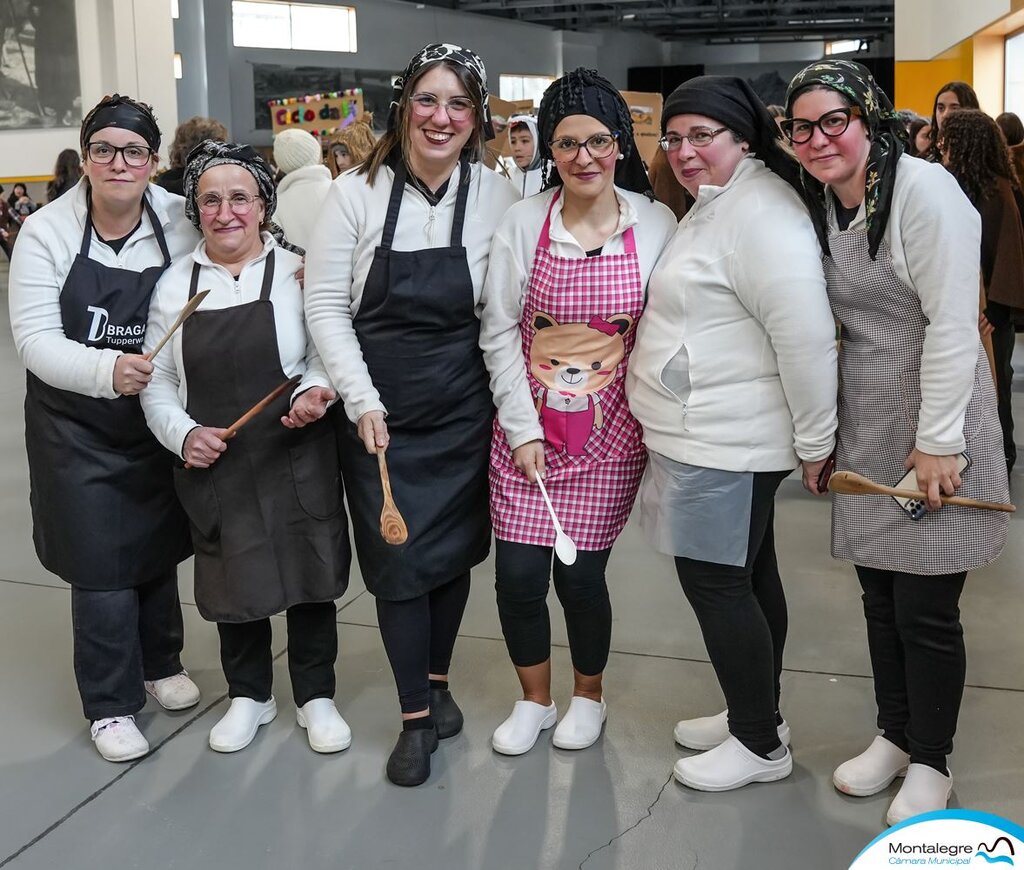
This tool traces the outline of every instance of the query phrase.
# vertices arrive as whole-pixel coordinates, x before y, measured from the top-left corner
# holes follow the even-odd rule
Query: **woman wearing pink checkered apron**
[[[481,315],[481,341],[497,408],[490,460],[490,505],[496,540],[496,592],[503,633],[524,694],[494,733],[491,744],[499,754],[518,755],[527,752],[558,717],[550,692],[550,624],[546,601],[551,577],[564,611],[575,678],[574,697],[554,733],[553,743],[561,749],[584,749],[599,739],[606,714],[601,678],[609,655],[612,616],[604,572],[612,546],[629,516],[646,462],[641,429],[625,404],[624,379],[649,276],[677,224],[670,210],[655,201],[633,137],[630,109],[610,83],[591,70],[577,69],[554,82],[544,94],[539,113],[540,148],[548,163],[546,189],[510,208],[493,239]],[[579,552],[570,566],[552,558],[556,532],[537,483],[542,478],[557,516]]]

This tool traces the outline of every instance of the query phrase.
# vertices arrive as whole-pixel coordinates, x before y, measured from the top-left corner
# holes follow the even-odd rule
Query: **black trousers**
[[[550,658],[551,636],[547,598],[551,578],[564,612],[573,666],[579,673],[590,676],[603,673],[609,656],[612,614],[604,571],[612,548],[596,551],[579,551],[575,565],[568,566],[553,558],[553,548],[542,546],[496,540],[496,595],[501,626],[511,660],[518,667],[529,667],[543,663]]]
[[[338,644],[335,602],[305,603],[292,606],[286,610],[288,665],[295,703],[298,708],[315,698],[333,698],[336,686],[335,666]],[[231,698],[244,697],[265,703],[271,696],[273,676],[272,633],[270,618],[240,623],[218,623],[221,659]]]
[[[1016,458],[1016,447],[1014,441],[1014,427],[1012,415],[1012,381],[1013,375],[1012,358],[1016,337],[1015,328],[1012,319],[1012,309],[999,303],[989,302],[986,308],[986,315],[994,327],[992,335],[993,355],[995,366],[998,415],[1003,436],[1005,457],[1009,468],[1014,465]]]
[[[777,730],[783,653],[788,627],[788,612],[775,552],[774,535],[774,498],[778,487],[789,472],[759,472],[753,474],[752,497],[747,559],[745,566],[731,566],[680,557],[675,559],[677,573],[684,592],[696,614],[709,655],[727,702],[729,732],[753,752],[765,756],[780,746]]]
[[[182,669],[180,654],[183,647],[183,620],[178,594],[176,572],[172,572],[140,586],[122,590],[105,591],[87,590],[72,586],[71,600],[74,650],[74,669],[85,716],[91,721],[136,713],[145,705],[144,681],[161,679],[179,673]]]
[[[376,600],[378,623],[397,686],[402,713],[407,714],[426,710],[429,706],[429,674],[448,675],[454,647],[470,590],[470,574],[466,573],[416,598],[400,601]]]
[[[855,566],[861,586],[878,714],[877,724],[887,739],[909,753],[913,763],[926,764],[946,774],[946,759],[952,748],[966,676],[966,657],[958,604],[967,573],[935,576],[921,576]]]

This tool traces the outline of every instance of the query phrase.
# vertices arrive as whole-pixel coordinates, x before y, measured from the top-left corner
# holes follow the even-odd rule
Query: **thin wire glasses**
[[[474,112],[475,108],[472,100],[467,97],[455,97],[446,101],[440,101],[435,95],[422,93],[413,95],[410,100],[413,112],[420,117],[428,117],[433,115],[439,106],[443,107],[449,118],[454,121],[461,121],[467,119]]]
[[[729,129],[727,126],[713,130],[706,128],[697,128],[685,136],[673,133],[662,137],[657,141],[663,151],[670,152],[678,151],[684,139],[690,143],[693,147],[700,148],[706,147],[712,143],[717,135]]]
[[[252,210],[254,203],[261,197],[241,191],[235,191],[226,200],[217,194],[210,193],[199,196],[197,202],[200,212],[207,217],[219,214],[222,204],[227,201],[230,211],[234,214],[240,216],[248,214]]]
[[[131,145],[120,147],[101,141],[87,143],[86,149],[89,160],[97,165],[106,165],[112,163],[118,153],[120,153],[125,164],[131,167],[140,168],[147,165],[150,161],[154,152],[152,148],[142,145]]]
[[[823,114],[816,121],[800,118],[785,118],[780,123],[780,127],[792,144],[803,144],[809,141],[813,136],[815,128],[819,129],[827,138],[835,138],[841,136],[847,129],[853,118],[862,116],[859,107],[854,106],[836,109]]]
[[[616,132],[594,134],[581,142],[571,137],[562,137],[551,142],[550,147],[554,161],[560,163],[567,163],[576,159],[581,148],[585,148],[590,156],[595,159],[602,159],[611,156],[620,134]]]

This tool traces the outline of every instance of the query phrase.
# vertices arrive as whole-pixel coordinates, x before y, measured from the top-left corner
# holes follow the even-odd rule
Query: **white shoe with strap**
[[[133,715],[104,718],[91,723],[91,737],[100,755],[107,761],[116,762],[130,761],[147,755],[150,750],[149,743],[136,725]]]
[[[195,706],[200,701],[200,692],[197,686],[190,678],[186,669],[178,673],[168,677],[153,681],[145,681],[144,685],[147,692],[154,697],[164,709],[173,711],[185,709]]]

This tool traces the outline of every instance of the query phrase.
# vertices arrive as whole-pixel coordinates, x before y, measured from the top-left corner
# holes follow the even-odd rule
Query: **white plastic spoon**
[[[577,548],[575,544],[564,531],[554,511],[552,504],[542,480],[538,474],[536,481],[549,512],[556,532],[556,538],[554,547],[556,556],[566,565],[571,565],[575,563],[577,556]]]

